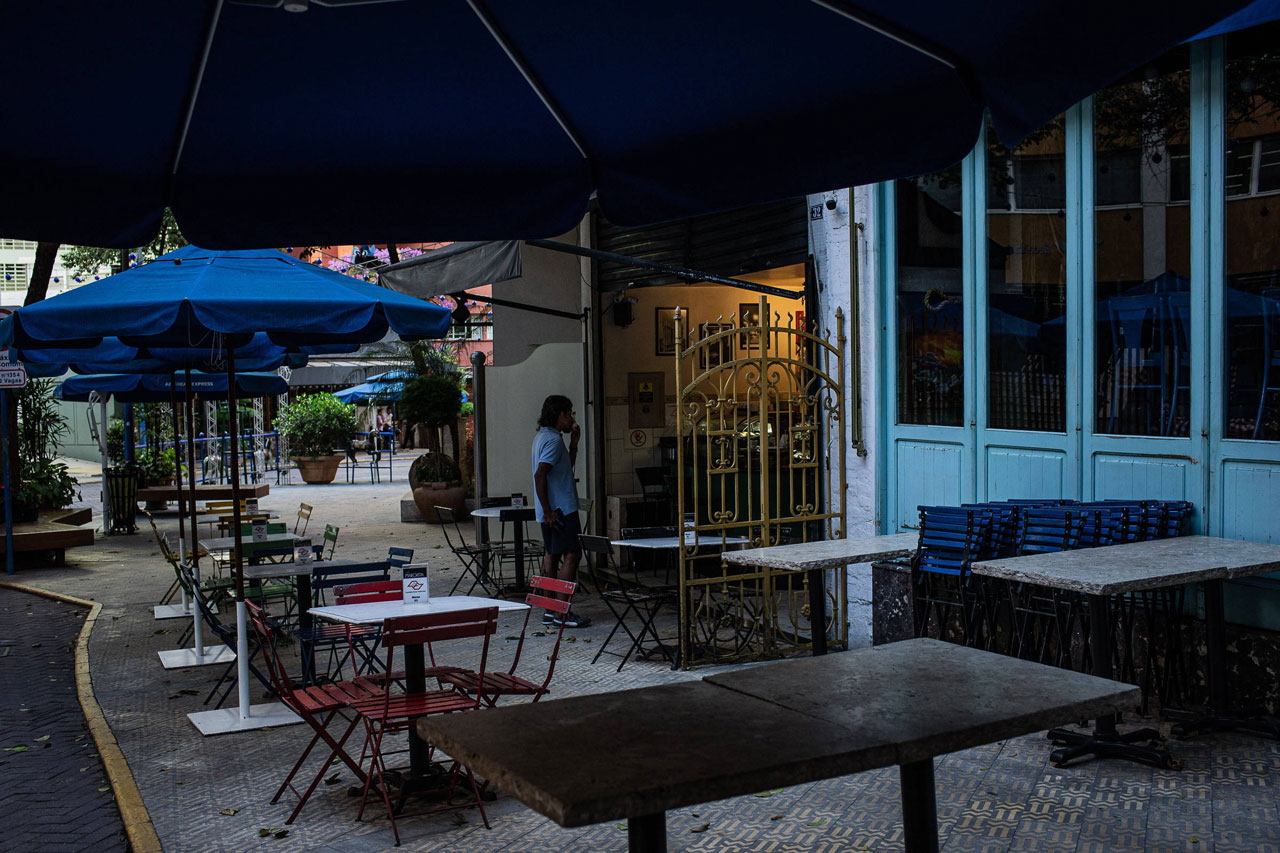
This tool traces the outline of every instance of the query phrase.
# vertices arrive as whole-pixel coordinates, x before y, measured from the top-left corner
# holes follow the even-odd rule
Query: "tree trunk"
[[[25,299],[23,305],[30,305],[46,298],[57,252],[59,248],[59,243],[38,242],[37,246],[34,264]]]

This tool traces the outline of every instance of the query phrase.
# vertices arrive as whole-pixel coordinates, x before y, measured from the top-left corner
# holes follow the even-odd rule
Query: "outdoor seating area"
[[[5,21],[13,45],[58,41],[48,58],[0,52],[10,90],[32,113],[0,137],[0,469],[0,849],[17,853],[453,853],[1280,853],[1280,218],[1280,0],[925,3],[740,0],[680,4],[215,0],[159,5],[103,0],[89,4],[15,4]]]

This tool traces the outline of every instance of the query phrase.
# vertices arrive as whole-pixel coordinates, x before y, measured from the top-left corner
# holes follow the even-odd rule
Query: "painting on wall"
[[[713,344],[700,349],[699,360],[699,370],[708,370],[729,362],[733,359],[733,335],[726,335]],[[699,325],[699,340],[704,341],[714,335],[732,328],[731,324],[717,323],[704,323]]]
[[[655,309],[656,344],[655,350],[657,356],[674,355],[676,351],[676,319],[679,315],[682,328],[688,331],[688,309],[671,307],[660,307]]]

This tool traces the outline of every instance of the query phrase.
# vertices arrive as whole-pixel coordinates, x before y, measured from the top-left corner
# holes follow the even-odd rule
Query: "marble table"
[[[918,542],[918,533],[906,533],[846,539],[826,540],[727,552],[721,558],[728,564],[766,567],[777,571],[802,572],[808,575],[810,623],[815,626],[826,626],[825,586],[823,572],[851,564],[891,559],[914,555]],[[818,656],[827,653],[826,631],[813,630],[813,655]]]
[[[1141,695],[1137,687],[929,639],[916,639],[869,649],[753,667],[689,682],[421,719],[416,726],[423,737],[538,812],[567,827],[627,819],[631,851],[666,851],[665,812],[670,809],[892,765],[900,765],[907,853],[937,851],[932,757],[1032,732],[1068,720],[1135,707]]]
[[[269,485],[265,483],[241,484],[237,487],[233,484],[196,484],[196,501],[260,498],[267,496],[270,492]],[[138,502],[169,501],[185,500],[190,494],[191,488],[189,484],[181,488],[181,499],[177,485],[170,485],[164,486],[154,486],[138,488],[136,498]]]
[[[712,535],[686,533],[682,539],[675,536],[623,539],[611,540],[611,545],[641,549],[656,550],[672,550],[682,546],[713,547],[721,545],[744,544],[750,540],[742,537],[723,537]]]
[[[1211,730],[1236,730],[1280,738],[1280,728],[1270,721],[1231,717],[1226,702],[1226,649],[1222,580],[1280,571],[1280,546],[1203,536],[1183,537],[976,562],[970,567],[973,574],[1074,592],[1087,596],[1091,625],[1109,625],[1109,596],[1198,582],[1204,585],[1207,635],[1206,667],[1211,699],[1211,713],[1174,726],[1174,733],[1180,736]],[[1054,751],[1052,761],[1061,764],[1080,756],[1119,757],[1159,766],[1174,766],[1166,751],[1134,746],[1132,742],[1146,739],[1154,732],[1146,729],[1119,735],[1113,717],[1098,718],[1092,736],[1054,729],[1050,737],[1069,748]],[[1111,645],[1109,631],[1090,631],[1095,676],[1111,678]]]

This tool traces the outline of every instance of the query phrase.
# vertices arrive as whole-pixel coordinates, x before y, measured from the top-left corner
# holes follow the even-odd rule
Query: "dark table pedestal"
[[[1116,727],[1116,715],[1108,714],[1096,718],[1094,731],[1089,734],[1059,728],[1051,729],[1047,736],[1054,744],[1061,746],[1051,753],[1050,759],[1056,766],[1063,766],[1079,758],[1089,756],[1101,758],[1120,758],[1164,769],[1180,769],[1181,765],[1168,751],[1160,747],[1139,745],[1145,742],[1158,742],[1162,738],[1157,730],[1145,728],[1121,734]],[[1112,679],[1112,656],[1108,600],[1106,595],[1089,595],[1090,641],[1094,675],[1105,679]]]

